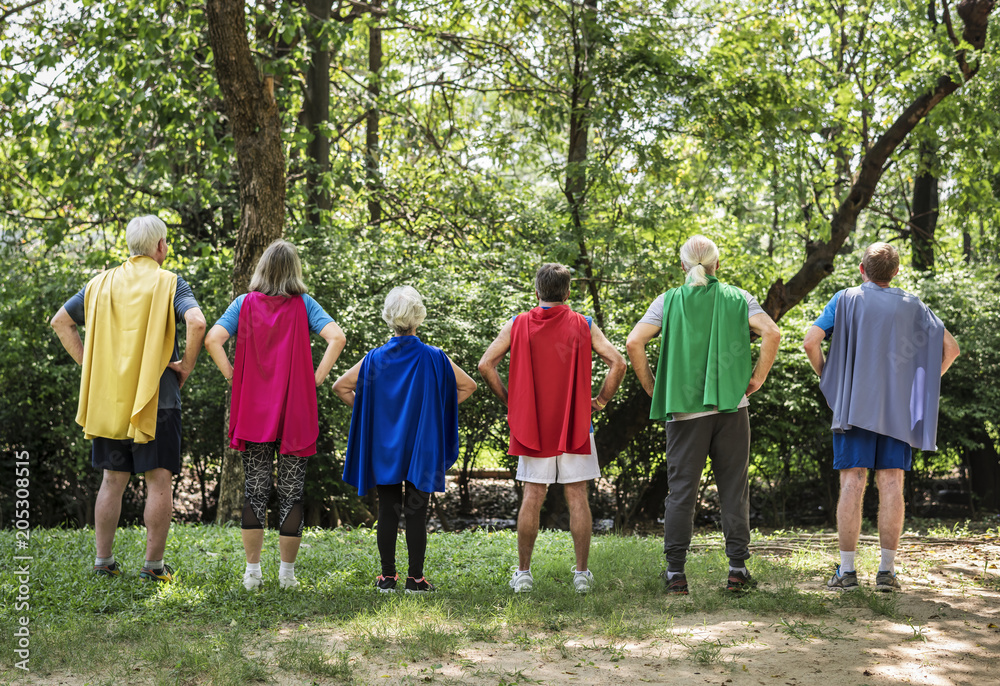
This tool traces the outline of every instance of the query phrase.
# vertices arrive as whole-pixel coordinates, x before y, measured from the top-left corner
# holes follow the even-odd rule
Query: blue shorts
[[[92,440],[92,465],[95,469],[102,470],[129,472],[133,474],[142,473],[158,468],[164,468],[176,475],[181,471],[181,409],[176,409],[158,409],[155,440],[142,444],[136,444],[130,439],[121,440],[96,437]]]
[[[856,427],[844,432],[833,432],[834,469],[862,468],[873,469],[902,469],[909,472],[912,465],[912,450],[909,444],[898,439]]]

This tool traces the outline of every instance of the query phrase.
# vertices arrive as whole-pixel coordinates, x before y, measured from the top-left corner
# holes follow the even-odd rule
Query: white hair
[[[705,274],[714,274],[719,257],[719,252],[715,243],[701,234],[690,237],[680,250],[680,257],[687,275],[687,284],[694,286],[705,286],[708,282]]]
[[[126,240],[131,256],[145,255],[152,256],[156,251],[160,239],[166,238],[167,228],[163,221],[153,214],[133,218],[126,227]]]
[[[386,297],[382,313],[382,318],[394,331],[398,335],[404,335],[416,329],[426,318],[426,310],[421,295],[411,286],[394,287]]]

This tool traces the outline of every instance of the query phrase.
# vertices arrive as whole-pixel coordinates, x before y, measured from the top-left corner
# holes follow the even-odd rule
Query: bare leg
[[[570,529],[573,537],[576,560],[576,571],[580,572],[587,571],[588,560],[592,533],[592,518],[588,498],[588,485],[586,481],[564,484],[564,491],[570,515]]]
[[[280,561],[288,563],[294,563],[301,543],[301,538],[294,536],[279,536],[279,545]]]
[[[903,488],[905,473],[902,469],[881,469],[876,471],[876,481],[879,493],[879,506],[878,525],[881,548],[888,550],[897,550],[903,526],[905,507],[903,493]]]
[[[144,518],[147,530],[146,560],[162,560],[165,548],[165,544],[172,517],[172,474],[168,469],[158,468],[145,472],[145,477],[147,489],[147,496],[144,514]]]
[[[519,512],[517,529],[519,566],[520,570],[529,570],[533,548],[539,531],[539,517],[547,488],[547,484],[524,482],[522,504]]]
[[[840,493],[837,511],[839,550],[847,552],[856,550],[861,528],[863,498],[867,479],[867,469],[863,468],[840,469]]]
[[[260,560],[264,537],[264,529],[241,529],[242,539],[246,556],[246,562],[250,564],[258,564]]]
[[[97,557],[107,558],[112,556],[114,539],[121,512],[123,494],[131,476],[130,472],[124,472],[104,470],[102,483],[95,504],[95,537]]]

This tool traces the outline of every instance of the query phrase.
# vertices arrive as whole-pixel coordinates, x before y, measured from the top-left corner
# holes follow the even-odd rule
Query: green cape
[[[687,413],[708,411],[731,412],[736,410],[744,395],[752,373],[747,301],[739,289],[721,283],[713,276],[707,276],[708,284],[704,286],[683,286],[667,291],[664,295],[661,344],[650,416],[653,420],[669,419],[674,412]]]

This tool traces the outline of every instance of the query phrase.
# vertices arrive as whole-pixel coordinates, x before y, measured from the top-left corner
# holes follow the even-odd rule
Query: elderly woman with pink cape
[[[278,577],[280,588],[297,588],[294,567],[304,524],[302,504],[307,458],[315,454],[318,425],[316,388],[324,381],[347,342],[342,330],[315,300],[306,294],[299,257],[293,244],[280,240],[273,242],[261,256],[249,286],[250,292],[233,301],[205,338],[205,346],[232,388],[229,430],[230,448],[241,451],[246,478],[241,525],[247,564],[242,583],[249,591],[262,585],[260,561],[270,493],[273,455],[277,452],[277,478],[280,567]],[[321,335],[328,347],[314,372],[309,332]],[[231,366],[223,346],[232,335],[237,335],[235,361]]]

